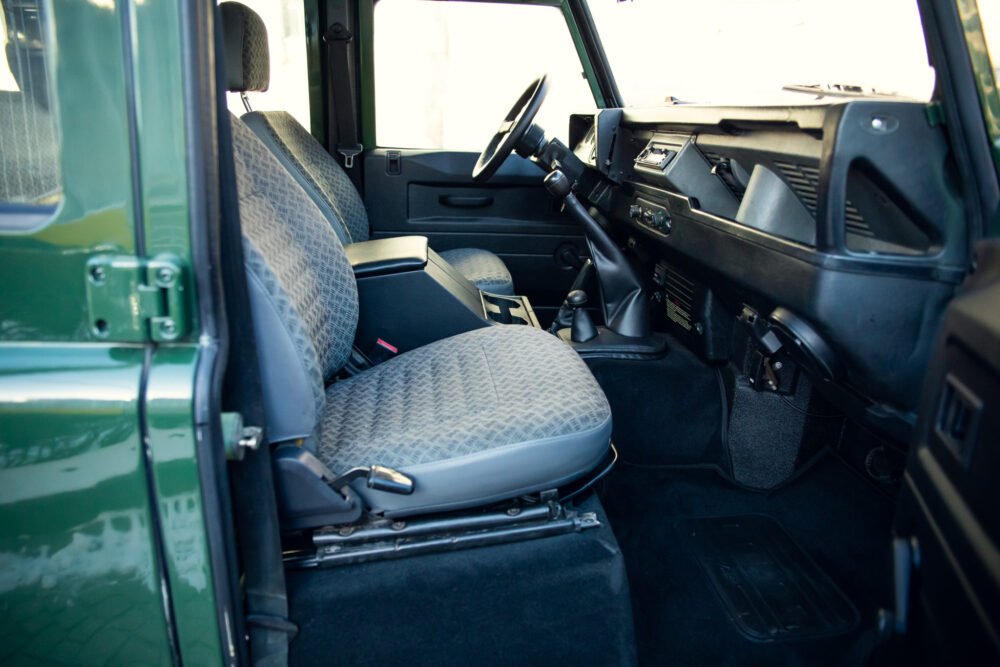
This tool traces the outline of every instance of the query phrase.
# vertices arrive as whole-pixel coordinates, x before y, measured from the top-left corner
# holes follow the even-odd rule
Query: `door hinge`
[[[188,332],[189,323],[185,273],[178,259],[170,255],[146,259],[124,255],[98,255],[88,261],[86,267],[86,284],[90,331],[95,338],[108,341],[137,342],[149,341],[166,342],[177,340]]]

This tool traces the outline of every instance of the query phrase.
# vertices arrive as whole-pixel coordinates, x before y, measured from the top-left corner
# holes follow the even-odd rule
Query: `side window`
[[[238,0],[259,14],[267,28],[270,63],[270,78],[268,90],[262,93],[248,93],[253,110],[287,110],[307,131],[311,126],[308,80],[306,38],[303,0]],[[227,106],[232,113],[240,117],[246,111],[238,94],[230,93],[227,98]]]
[[[41,10],[42,2],[1,0],[0,35],[4,44],[4,52],[0,59],[0,212],[44,212],[55,207],[61,197],[58,147],[55,116],[50,104],[50,89],[48,59],[49,27]]]
[[[481,151],[505,114],[527,85],[541,73],[549,74],[549,94],[536,120],[550,135],[567,140],[569,114],[592,111],[596,103],[582,72],[582,67],[563,14],[557,7],[480,2],[434,2],[426,0],[381,0],[375,5],[374,44],[376,139],[378,146]]]

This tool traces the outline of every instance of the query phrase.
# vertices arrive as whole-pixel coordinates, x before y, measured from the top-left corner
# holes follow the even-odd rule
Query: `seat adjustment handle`
[[[338,489],[358,479],[366,478],[366,485],[372,489],[389,493],[404,495],[411,495],[414,490],[414,482],[412,478],[392,468],[376,465],[365,467],[356,467],[328,482],[332,488]]]

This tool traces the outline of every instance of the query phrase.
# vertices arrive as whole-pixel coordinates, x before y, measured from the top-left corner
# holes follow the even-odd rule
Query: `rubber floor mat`
[[[677,529],[691,554],[700,566],[738,630],[752,641],[766,642],[831,637],[851,631],[859,621],[859,612],[834,583],[792,539],[777,521],[766,515],[687,519],[677,522]]]

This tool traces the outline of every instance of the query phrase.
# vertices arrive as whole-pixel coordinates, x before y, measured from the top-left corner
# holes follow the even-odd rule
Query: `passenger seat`
[[[370,235],[369,222],[362,199],[348,176],[336,161],[292,115],[284,111],[252,111],[241,117],[309,195],[333,227],[343,245],[367,241]],[[227,88],[230,92],[267,91],[269,84],[269,55],[266,28],[261,18],[246,6],[236,2],[225,2],[220,5],[226,50]],[[441,251],[440,256],[481,290],[502,295],[515,295],[514,286],[509,270],[501,259],[487,250],[470,248]]]
[[[240,216],[254,329],[259,351],[268,441],[275,446],[277,487],[286,527],[305,528],[354,521],[365,511],[391,518],[478,507],[560,487],[588,475],[608,457],[612,427],[611,409],[597,382],[577,353],[556,337],[533,327],[512,325],[487,326],[438,341],[400,355],[347,379],[335,379],[347,361],[356,332],[360,305],[355,278],[341,243],[314,203],[243,121],[231,116]],[[345,471],[391,467],[413,482],[405,493],[385,491],[359,480],[336,484]]]

